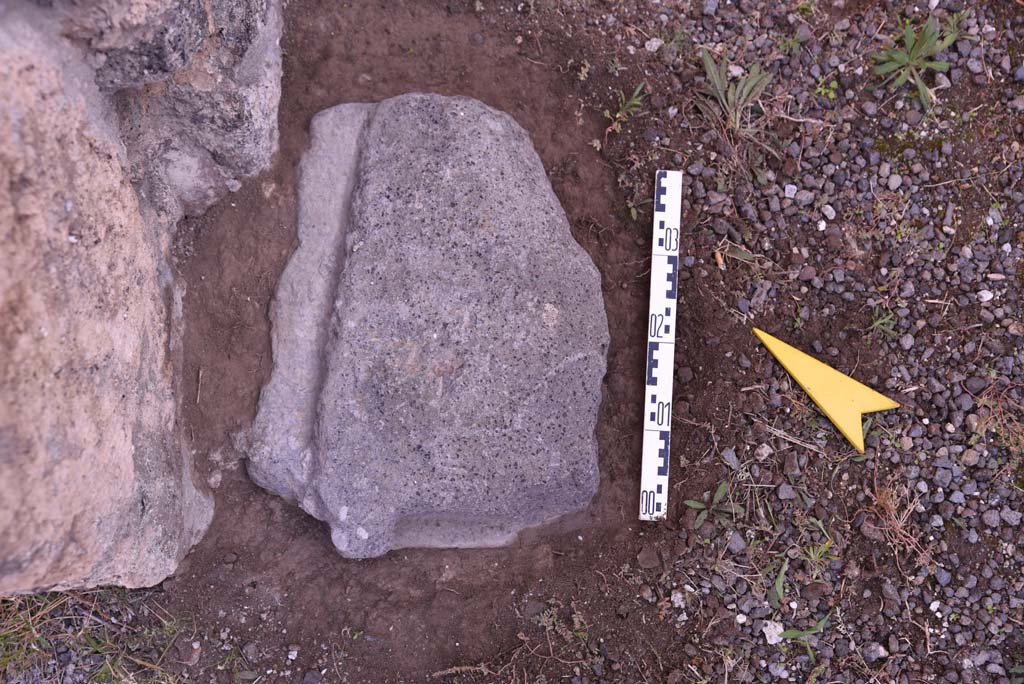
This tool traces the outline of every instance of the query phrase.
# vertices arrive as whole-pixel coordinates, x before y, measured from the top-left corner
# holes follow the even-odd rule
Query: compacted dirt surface
[[[1024,194],[1024,7],[1015,3],[819,1],[781,3],[706,1],[340,2],[293,0],[286,8],[280,152],[273,168],[178,230],[174,267],[187,286],[181,418],[201,475],[216,492],[214,525],[171,580],[126,599],[144,604],[125,613],[159,637],[124,661],[136,675],[207,682],[750,682],[1024,682],[1024,321],[1021,303]],[[268,306],[296,235],[296,172],[313,114],[337,103],[379,100],[411,90],[471,96],[511,114],[530,134],[579,241],[599,267],[612,338],[598,428],[602,485],[590,509],[524,535],[513,547],[487,550],[409,550],[366,561],[344,560],[333,551],[326,526],[250,483],[231,436],[250,421],[271,367]],[[637,522],[652,187],[658,167],[686,171],[669,515],[658,525]],[[756,325],[892,396],[902,407],[867,418],[865,454],[853,451],[755,339]],[[928,108],[912,84],[891,91],[872,70],[874,54],[922,26],[932,14],[941,35],[959,33],[937,57],[951,68],[922,72],[934,100]],[[761,68],[772,77],[748,104],[716,101],[701,56],[704,49],[739,92]],[[80,681],[97,660],[85,658],[60,681]]]

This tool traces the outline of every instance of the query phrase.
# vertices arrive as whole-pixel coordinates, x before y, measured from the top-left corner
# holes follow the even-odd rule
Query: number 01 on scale
[[[651,277],[647,339],[640,505],[639,520],[654,521],[665,519],[667,511],[675,340],[679,262],[682,180],[682,172],[659,170],[656,175],[654,202]]]

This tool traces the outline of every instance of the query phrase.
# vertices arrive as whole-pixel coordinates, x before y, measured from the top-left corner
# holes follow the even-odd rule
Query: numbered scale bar
[[[682,172],[659,170],[656,175],[652,248],[651,284],[647,338],[647,355],[644,409],[640,509],[640,520],[655,521],[664,519],[667,512],[669,463],[672,409],[673,372],[675,349],[682,183]]]

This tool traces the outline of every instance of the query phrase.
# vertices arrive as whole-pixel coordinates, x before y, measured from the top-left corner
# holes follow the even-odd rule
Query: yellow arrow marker
[[[761,330],[754,327],[753,331],[765,346],[804,390],[818,407],[859,452],[864,453],[862,414],[898,408],[899,404],[870,388]]]

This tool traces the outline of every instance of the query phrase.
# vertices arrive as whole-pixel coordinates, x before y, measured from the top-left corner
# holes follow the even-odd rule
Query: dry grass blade
[[[28,677],[27,681],[60,682],[67,676],[64,669],[67,662],[73,662],[79,675],[84,675],[91,681],[143,682],[175,682],[177,677],[159,665],[174,635],[170,629],[146,630],[136,625],[136,612],[141,609],[145,598],[131,597],[125,592],[111,589],[80,593],[48,593],[0,599],[0,682],[16,676]]]
[[[820,446],[798,438],[765,422],[755,416],[755,419],[764,426],[767,431],[774,436],[794,444],[814,453],[824,456],[825,452]]]
[[[498,674],[490,670],[486,664],[473,665],[456,666],[432,673],[430,676],[431,679],[438,679],[454,675],[467,674],[479,674],[485,676],[494,676]]]
[[[908,576],[900,562],[900,558],[913,557],[915,568],[930,563],[931,551],[919,541],[920,535],[913,520],[914,511],[920,501],[920,496],[910,499],[905,485],[899,484],[892,479],[882,486],[877,483],[877,473],[873,483],[873,491],[866,492],[873,502],[869,511],[876,516],[880,528],[893,552],[898,569],[903,576]]]
[[[1006,449],[1009,457],[999,476],[1009,478],[1014,485],[1024,491],[1024,403],[1015,398],[1021,387],[1012,385],[1002,386],[992,385],[988,388],[977,402],[984,413],[978,427],[978,436],[989,440],[995,445]]]

